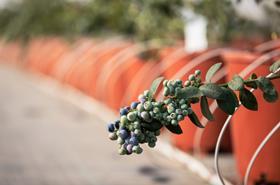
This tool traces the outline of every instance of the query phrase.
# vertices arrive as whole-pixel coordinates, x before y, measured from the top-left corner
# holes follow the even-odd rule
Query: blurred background
[[[258,75],[267,75],[269,65],[280,59],[280,0],[274,0],[46,0],[0,0],[0,180],[0,185],[31,185],[86,184],[90,185],[145,184],[220,184],[213,169],[213,154],[218,135],[227,116],[221,111],[216,110],[215,103],[209,102],[216,118],[213,123],[208,123],[199,111],[199,107],[194,107],[202,123],[206,125],[205,130],[197,129],[187,120],[181,121],[184,134],[177,136],[171,135],[165,130],[156,149],[145,149],[144,154],[139,156],[118,156],[117,151],[117,144],[107,140],[106,123],[115,119],[120,107],[130,105],[152,82],[156,77],[163,76],[169,79],[185,79],[197,69],[201,69],[203,78],[211,65],[220,61],[224,65],[214,78],[216,83],[223,83],[231,79],[235,73],[247,78],[253,71]],[[269,104],[263,100],[262,95],[258,92],[254,94],[259,100],[259,112],[251,112],[241,108],[234,117],[223,138],[220,157],[222,171],[229,184],[241,184],[251,157],[259,145],[270,131],[280,120],[280,102]],[[280,145],[280,133],[276,132],[258,157],[251,171],[249,180],[249,184],[280,184]],[[280,81],[275,81],[276,88],[280,91]]]

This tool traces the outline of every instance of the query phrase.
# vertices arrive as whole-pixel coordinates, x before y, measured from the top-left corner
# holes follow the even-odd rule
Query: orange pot
[[[204,129],[199,147],[200,151],[204,153],[212,153],[215,147],[218,135],[221,129],[226,118],[226,114],[218,109],[213,113],[215,120],[208,123]],[[180,125],[184,133],[180,135],[172,135],[174,145],[184,151],[191,152],[194,148],[194,144],[195,136],[199,129],[201,129],[193,125],[189,119],[190,118],[186,118]],[[205,79],[205,75],[209,68],[214,64],[218,62],[222,62],[222,61],[219,55],[210,58],[200,63],[193,65],[191,65],[196,57],[194,56],[199,56],[204,54],[208,52],[203,52],[199,55],[198,53],[190,55],[185,54],[186,56],[181,55],[181,62],[185,61],[185,65],[190,66],[190,67],[183,75],[179,77],[183,80],[186,80],[190,74],[194,73],[195,69],[200,69],[202,74],[202,79]],[[223,141],[221,145],[221,150],[227,152],[231,151],[231,144],[229,132],[227,132]],[[202,115],[199,104],[192,105],[194,111],[197,115],[200,120],[202,119]],[[223,83],[225,78],[221,78],[218,82]],[[173,74],[176,74],[178,72],[171,68]],[[176,70],[180,70],[178,69],[174,66]],[[177,74],[172,76],[177,76],[178,79]],[[209,105],[212,103],[209,101]],[[170,77],[173,79],[175,77]]]
[[[121,104],[125,94],[125,93],[132,80],[137,73],[142,70],[142,69],[145,65],[146,61],[145,62],[142,58],[141,60],[137,55],[139,51],[137,47],[133,47],[125,53],[119,58],[115,61],[117,62],[109,68],[105,68],[102,72],[104,74],[109,74],[104,77],[99,78],[103,80],[102,86],[98,86],[100,91],[99,95],[103,95],[99,98],[109,106],[115,110],[118,110],[120,106],[125,106]],[[141,86],[141,84],[134,84],[134,86]]]
[[[243,107],[240,107],[238,111],[234,115],[231,124],[235,158],[236,156],[237,167],[239,174],[243,178],[247,167],[252,156],[259,145],[272,128],[280,121],[280,101],[273,103],[267,103],[263,98],[260,90],[256,90],[254,93],[258,101],[259,109],[257,112],[247,110]],[[280,138],[280,132],[277,132],[269,141],[263,149],[255,162],[254,166],[253,166],[249,180],[250,184],[253,184],[256,180],[260,178],[261,174],[266,174],[269,181],[275,181],[280,183],[280,148],[279,144]],[[246,52],[236,51],[234,52],[227,52],[223,54],[227,65],[228,73],[228,80],[232,79],[233,75],[239,73],[255,60],[259,56],[256,54]],[[264,76],[269,73],[268,69],[271,62],[271,61],[260,66],[256,69],[252,71],[259,76]],[[275,79],[274,84],[279,93],[280,91],[280,81]]]

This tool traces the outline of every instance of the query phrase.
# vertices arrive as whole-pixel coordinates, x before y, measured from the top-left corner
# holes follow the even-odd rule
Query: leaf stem
[[[266,77],[267,79],[272,80],[279,79],[280,78],[280,74],[274,74],[276,75],[272,75],[271,77]],[[254,79],[250,80],[246,80],[245,79],[244,84],[248,84],[254,82],[255,82],[259,79]],[[224,87],[228,87],[228,83],[222,83],[224,84],[219,84],[219,86]]]

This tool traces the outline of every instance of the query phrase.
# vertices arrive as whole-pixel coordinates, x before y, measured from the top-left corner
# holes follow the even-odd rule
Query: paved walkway
[[[164,158],[159,154],[151,150],[147,151],[142,155],[124,156],[119,156],[116,151],[117,148],[116,143],[109,141],[105,129],[105,123],[95,117],[68,103],[47,95],[30,85],[28,76],[16,70],[0,65],[0,185],[135,185],[158,185],[156,184],[178,185],[182,184],[189,185],[200,185],[207,184],[177,163]]]

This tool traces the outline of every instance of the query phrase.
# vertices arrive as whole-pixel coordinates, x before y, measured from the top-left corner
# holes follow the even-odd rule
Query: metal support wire
[[[276,132],[280,127],[280,122],[278,122],[278,123],[269,133],[261,143],[255,152],[250,161],[245,174],[244,181],[243,180],[244,184],[245,185],[249,184],[248,183],[249,176],[252,169],[252,167],[257,157],[261,151],[264,147],[265,145],[269,140]]]
[[[219,166],[219,153],[220,145],[222,140],[223,134],[224,136],[225,131],[229,124],[231,119],[234,114],[238,109],[239,108],[238,106],[233,114],[233,115],[228,116],[228,117],[224,125],[223,126],[219,135],[215,149],[214,162],[215,166],[215,170],[219,178],[219,179],[223,185],[225,185],[225,183],[221,172]],[[276,73],[280,71],[280,68],[279,68],[273,73],[271,73],[265,77],[270,77]],[[252,89],[250,91],[252,92],[256,89]],[[239,104],[241,104],[240,101]]]

